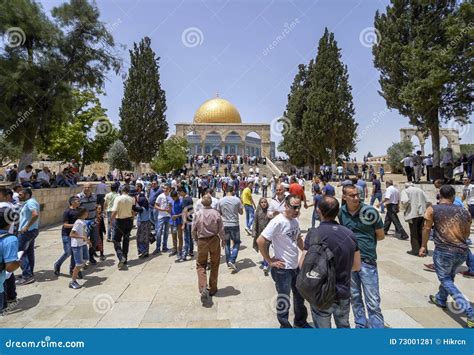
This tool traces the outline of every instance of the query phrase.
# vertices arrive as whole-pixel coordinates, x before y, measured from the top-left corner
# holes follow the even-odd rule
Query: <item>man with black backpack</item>
[[[338,224],[335,220],[339,212],[339,202],[334,197],[326,196],[319,201],[318,212],[321,217],[321,222],[318,228],[310,229],[305,239],[303,255],[300,260],[300,272],[298,276],[297,285],[300,292],[311,304],[312,315],[315,328],[331,328],[331,315],[337,328],[349,328],[351,271],[359,271],[361,262],[360,253],[354,233],[347,228]]]
[[[377,265],[377,254],[376,252],[377,242],[385,238],[382,220],[378,212],[374,207],[365,204],[360,201],[358,192],[356,187],[352,185],[348,185],[343,188],[343,199],[347,202],[342,207],[339,213],[339,223],[354,232],[361,255],[361,264],[360,271],[353,271],[351,277],[351,300],[355,323],[357,328],[384,328],[384,319],[380,305],[381,301],[379,287],[379,281]]]
[[[291,194],[286,197],[285,204],[285,211],[279,214],[271,220],[258,238],[257,243],[261,254],[268,263],[271,268],[271,274],[276,286],[277,296],[276,308],[277,318],[280,324],[280,328],[293,328],[288,320],[289,312],[291,306],[290,299],[290,292],[293,292],[293,303],[295,318],[294,323],[294,327],[299,328],[312,328],[307,322],[307,310],[304,304],[304,299],[301,295],[296,287],[296,281],[298,273],[298,249],[303,250],[303,242],[297,218],[301,209],[301,199],[297,196]],[[267,242],[272,242],[275,255],[272,259],[266,246]]]

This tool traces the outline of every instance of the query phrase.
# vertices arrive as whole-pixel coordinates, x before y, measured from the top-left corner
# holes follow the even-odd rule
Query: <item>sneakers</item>
[[[118,269],[124,269],[124,268],[126,264],[126,259],[123,257],[122,257],[119,262],[118,265]]]
[[[230,262],[228,264],[229,269],[230,269],[235,272],[237,272],[238,271],[236,265],[234,263]]]
[[[201,293],[201,296],[200,297],[201,301],[203,304],[207,302],[210,296],[209,292],[210,291],[206,288],[205,287]]]
[[[77,282],[77,281],[73,281],[69,283],[69,288],[75,289],[79,289],[83,286],[81,285],[78,283]]]
[[[96,265],[97,263],[97,261],[93,258],[92,257],[89,261],[89,264],[92,265]]]
[[[429,298],[429,302],[439,307],[444,309],[447,308],[446,304],[444,304],[444,305],[439,302],[434,295],[430,295]]]
[[[152,255],[156,256],[154,255],[160,255],[161,254],[161,250],[160,252],[159,248],[155,249],[152,253]]]
[[[30,284],[35,282],[35,281],[34,277],[31,277],[27,278],[20,278],[16,280],[15,284],[18,286],[20,286]]]
[[[99,259],[101,260],[99,261],[105,261],[106,260],[106,256],[105,255],[101,255]]]
[[[268,266],[264,266],[263,269],[264,275],[267,276],[269,275],[269,270]]]
[[[54,270],[54,274],[57,276],[61,275],[60,274],[60,269],[59,265],[55,264],[54,264],[53,268]]]
[[[169,255],[170,256],[174,256],[178,254],[177,251],[173,250]]]
[[[163,247],[162,250],[162,252],[166,253],[164,252],[169,252],[169,249],[167,247]]]
[[[467,328],[474,328],[474,320],[468,319],[467,320]]]
[[[470,278],[474,278],[474,272],[466,271],[460,273],[465,277]]]

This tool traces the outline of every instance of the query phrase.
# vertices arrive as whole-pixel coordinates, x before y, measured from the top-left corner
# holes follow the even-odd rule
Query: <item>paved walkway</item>
[[[233,275],[221,260],[218,295],[214,296],[212,306],[206,308],[201,306],[197,288],[195,260],[177,264],[174,257],[166,255],[137,260],[136,241],[131,242],[129,270],[119,271],[111,242],[106,244],[107,260],[87,269],[84,273],[84,287],[79,290],[69,289],[68,265],[63,265],[61,277],[56,277],[52,270],[53,263],[60,254],[62,249],[59,226],[43,230],[38,237],[36,251],[35,283],[17,288],[21,303],[9,314],[0,318],[0,327],[107,327],[112,328],[133,327],[218,327],[278,327],[275,311],[276,293],[271,277],[265,277],[259,266],[260,257],[252,248],[252,240],[243,230],[243,216],[241,220],[242,242],[237,264],[239,272]],[[423,263],[431,262],[431,258],[420,258],[407,255],[405,251],[409,249],[409,243],[389,236],[378,246],[380,284],[383,312],[387,325],[396,328],[439,327],[464,327],[466,318],[455,310],[446,312],[428,303],[428,295],[437,291],[438,283],[435,274],[422,270]],[[474,280],[458,276],[455,282],[469,299],[474,299]],[[303,230],[310,225],[311,210],[302,210],[301,222]]]

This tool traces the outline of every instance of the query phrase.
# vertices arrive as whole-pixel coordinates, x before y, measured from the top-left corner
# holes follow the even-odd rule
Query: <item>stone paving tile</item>
[[[225,257],[221,258],[219,273],[219,291],[208,308],[202,306],[197,288],[196,259],[182,263],[175,263],[175,258],[166,253],[156,257],[137,259],[135,241],[131,241],[128,270],[119,271],[112,243],[105,243],[106,260],[84,271],[83,289],[69,290],[68,261],[63,265],[61,276],[57,277],[52,273],[52,266],[62,250],[59,227],[42,230],[36,248],[36,283],[17,288],[20,304],[9,314],[0,318],[0,327],[151,327],[175,328],[194,327],[246,327],[253,328],[268,327],[275,328],[279,326],[274,309],[276,293],[272,278],[264,275],[260,267],[261,256],[252,249],[252,238],[243,231],[245,216],[240,216],[242,242],[237,264],[239,271],[233,274],[225,265]],[[439,284],[435,274],[423,271],[423,263],[431,262],[431,257],[419,258],[408,255],[404,252],[409,249],[409,242],[401,241],[390,235],[378,244],[379,276],[383,312],[387,323],[393,327],[465,327],[465,316],[443,311],[428,303],[428,295],[437,292]],[[456,285],[470,299],[474,299],[473,280],[456,276]],[[303,231],[309,225],[312,209],[303,210],[300,219]],[[349,322],[354,325],[352,312]],[[407,223],[401,221],[407,231]],[[154,251],[155,245],[151,245],[150,251]],[[294,316],[290,310],[290,321]]]
[[[412,318],[402,310],[398,309],[391,310],[384,310],[383,313],[385,323],[392,328],[423,328],[423,326]]]

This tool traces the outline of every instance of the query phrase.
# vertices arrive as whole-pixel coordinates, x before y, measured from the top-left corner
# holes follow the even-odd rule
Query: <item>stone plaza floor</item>
[[[133,236],[130,246],[128,270],[118,270],[112,243],[105,243],[106,260],[84,270],[83,288],[75,290],[69,288],[68,262],[63,264],[61,276],[56,277],[53,272],[53,263],[63,251],[59,225],[41,231],[36,244],[35,283],[17,288],[20,303],[6,315],[0,318],[0,327],[38,328],[43,327],[73,328],[80,327],[117,328],[137,327],[180,328],[184,327],[201,328],[278,328],[275,311],[276,291],[271,276],[265,277],[260,267],[261,256],[252,249],[252,239],[244,230],[244,215],[241,219],[242,242],[237,264],[238,272],[234,274],[227,268],[222,255],[219,273],[219,291],[212,299],[212,304],[203,307],[199,298],[194,260],[175,264],[175,258],[165,254],[144,259],[137,259],[136,242]],[[431,263],[431,257],[419,258],[405,254],[411,243],[394,238],[392,225],[391,234],[378,244],[378,265],[383,314],[387,325],[393,328],[455,328],[464,327],[466,318],[451,304],[446,311],[428,303],[428,296],[437,292],[438,282],[435,273],[423,271],[423,263]],[[474,280],[458,275],[455,281],[460,290],[470,299],[474,299]],[[312,209],[303,210],[300,219],[302,231],[308,230]],[[256,202],[260,195],[253,195]],[[467,269],[464,264],[460,271]],[[351,327],[353,322],[351,312]]]

